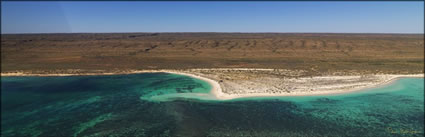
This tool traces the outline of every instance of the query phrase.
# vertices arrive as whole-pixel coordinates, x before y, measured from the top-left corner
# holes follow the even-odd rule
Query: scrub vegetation
[[[382,73],[415,74],[424,72],[424,34],[357,34],[317,33],[313,34],[301,33],[178,33],[91,33],[83,34],[75,33],[73,34],[2,34],[1,45],[1,64],[2,72],[14,72],[18,71],[44,73],[58,72],[75,70],[86,71],[104,71],[138,69],[177,69],[200,68],[265,68],[299,70],[305,70],[313,75],[324,72],[349,72],[354,71],[364,73]]]

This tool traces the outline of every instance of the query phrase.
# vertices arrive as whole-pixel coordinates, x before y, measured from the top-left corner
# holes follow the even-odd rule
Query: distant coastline
[[[176,70],[133,70],[131,71],[127,71],[112,73],[81,73],[75,74],[71,73],[45,74],[36,74],[19,72],[13,73],[1,73],[1,76],[79,76],[102,75],[115,75],[126,74],[149,73],[161,73],[159,72],[178,74],[187,76],[202,80],[208,82],[212,86],[211,93],[219,100],[226,100],[238,98],[251,97],[258,97],[281,96],[303,96],[326,95],[341,94],[359,91],[370,88],[374,88],[386,85],[391,83],[400,78],[409,77],[413,77],[424,78],[424,74],[403,75],[385,74],[376,75],[374,76],[381,79],[372,82],[368,81],[359,81],[365,83],[360,86],[348,86],[341,83],[337,83],[330,81],[331,84],[323,85],[318,84],[313,86],[312,88],[323,89],[327,89],[329,90],[294,92],[282,92],[276,93],[272,90],[265,90],[272,92],[255,93],[242,90],[238,92],[231,91],[233,87],[228,87],[228,84],[222,82],[222,80],[215,79],[201,74],[188,71]],[[350,78],[355,76],[323,76],[321,77],[301,78],[301,80],[307,79],[307,81],[311,79],[333,79]],[[240,70],[271,71],[267,69],[254,69],[243,68]],[[215,71],[223,71],[227,69],[215,69]],[[295,89],[305,87],[298,87],[295,84]],[[271,88],[269,87],[257,87],[260,88]],[[237,85],[240,86],[245,86],[243,85]]]

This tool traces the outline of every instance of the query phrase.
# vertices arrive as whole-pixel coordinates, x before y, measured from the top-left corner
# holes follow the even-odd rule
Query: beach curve
[[[344,84],[338,83],[334,83],[330,85],[319,85],[319,89],[328,89],[330,90],[325,90],[310,92],[307,91],[303,92],[284,92],[274,93],[270,92],[266,93],[251,93],[247,92],[243,93],[236,93],[229,90],[224,91],[223,88],[227,89],[223,85],[222,81],[212,77],[189,71],[173,70],[133,70],[131,71],[125,71],[117,73],[94,73],[72,74],[39,74],[17,73],[1,73],[1,76],[65,76],[88,75],[111,75],[126,74],[149,73],[159,73],[161,72],[166,73],[170,73],[188,76],[194,78],[202,80],[208,83],[212,87],[210,93],[218,100],[229,100],[238,98],[257,97],[265,97],[288,96],[308,96],[327,95],[344,94],[353,92],[362,91],[371,88],[376,88],[387,85],[401,78],[408,77],[415,77],[424,78],[424,74],[398,75],[389,74],[381,75],[374,75],[381,79],[374,82],[368,82],[362,83],[362,86],[345,86],[345,88],[337,89],[344,86]],[[306,79],[320,79],[331,79],[339,77],[354,77],[352,76],[320,76],[322,77],[317,77],[303,78]],[[268,86],[264,88],[269,88]]]

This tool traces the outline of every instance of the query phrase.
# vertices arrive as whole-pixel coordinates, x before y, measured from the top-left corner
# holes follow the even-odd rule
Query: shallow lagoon
[[[353,93],[327,96],[283,97],[244,98],[227,101],[215,101],[212,96],[208,93],[211,88],[206,82],[185,76],[165,73],[148,73],[142,74],[99,76],[41,77],[2,77],[1,84],[1,131],[2,136],[103,136],[107,135],[124,136],[285,136],[424,136],[424,78],[403,78],[387,86]]]

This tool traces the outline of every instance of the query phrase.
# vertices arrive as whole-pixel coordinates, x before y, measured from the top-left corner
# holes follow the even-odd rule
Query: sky
[[[81,2],[74,1],[50,2],[30,2],[1,2],[1,34],[18,33],[80,33],[84,32],[91,33],[114,32],[274,32],[321,33],[325,32],[333,33],[424,33],[424,2],[348,2],[241,2],[185,2],[171,1],[155,2],[129,2],[103,1]]]

